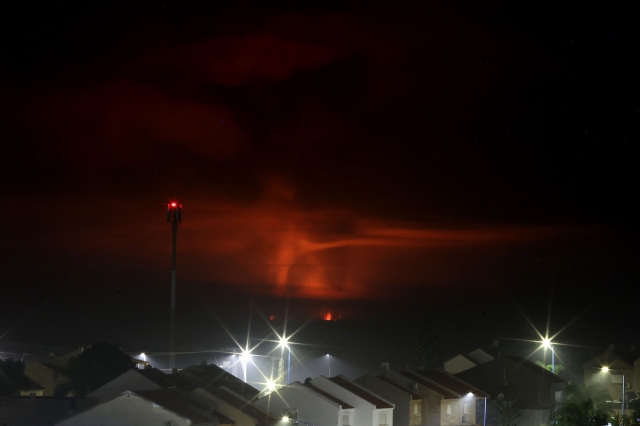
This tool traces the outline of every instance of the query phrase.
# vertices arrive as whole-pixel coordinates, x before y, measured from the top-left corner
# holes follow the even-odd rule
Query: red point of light
[[[275,320],[275,315],[270,315],[269,320],[270,318],[270,322],[271,321]]]
[[[324,318],[325,321],[330,321],[332,320],[332,316],[331,312],[327,312],[327,313]]]
[[[176,203],[171,203],[172,208],[173,207],[176,207]]]

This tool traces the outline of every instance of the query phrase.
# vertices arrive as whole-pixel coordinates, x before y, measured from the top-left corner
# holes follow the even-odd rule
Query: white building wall
[[[409,426],[410,422],[412,395],[372,375],[368,374],[355,380],[355,382],[361,385],[377,395],[393,403],[395,406],[393,410],[393,423],[397,426]]]
[[[394,422],[393,415],[393,409],[375,409],[372,414],[373,420],[372,426],[393,426]]]
[[[126,393],[119,397],[98,405],[83,412],[79,413],[57,423],[56,426],[85,426],[89,425],[112,426],[164,425],[172,421],[177,426],[184,426],[191,425],[190,421],[167,410],[159,406],[155,406],[150,402],[134,394]]]
[[[310,381],[313,385],[354,407],[353,420],[351,426],[379,426],[379,419],[377,413],[374,417],[375,406],[364,399],[356,395],[344,388],[334,383],[322,375]],[[391,420],[387,420],[387,425],[392,426],[392,409],[387,409]]]

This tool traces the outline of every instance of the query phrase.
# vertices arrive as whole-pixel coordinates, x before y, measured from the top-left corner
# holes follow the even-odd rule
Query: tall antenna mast
[[[171,283],[170,325],[170,367],[173,373],[175,367],[175,333],[176,329],[175,325],[176,307],[176,261],[177,257],[176,248],[178,226],[182,219],[182,205],[175,202],[172,202],[167,205],[166,216],[167,223],[171,223],[172,235],[172,260]]]

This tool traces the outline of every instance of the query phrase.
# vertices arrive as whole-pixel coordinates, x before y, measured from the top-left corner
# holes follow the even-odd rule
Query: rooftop
[[[281,420],[270,415],[270,414],[255,406],[248,401],[224,387],[221,388],[209,390],[209,392],[231,405],[256,419],[256,424],[260,425],[263,424],[272,424]]]
[[[385,401],[381,399],[377,396],[342,376],[337,376],[332,378],[327,378],[332,382],[346,389],[352,393],[374,405],[377,408],[394,408],[394,406]]]
[[[199,403],[192,398],[177,390],[169,389],[157,390],[137,391],[136,394],[150,401],[175,413],[190,419],[193,424],[211,424],[217,419],[220,425],[231,425],[235,424],[234,422],[223,415]]]
[[[476,395],[484,397],[489,396],[484,391],[447,373],[436,370],[419,370],[417,373],[428,379],[433,381],[463,396],[468,394],[470,392]]]
[[[345,409],[348,409],[355,408],[350,405],[344,402],[332,395],[324,391],[307,381],[305,381],[304,386],[308,387],[309,388],[315,392],[341,405],[341,407]]]

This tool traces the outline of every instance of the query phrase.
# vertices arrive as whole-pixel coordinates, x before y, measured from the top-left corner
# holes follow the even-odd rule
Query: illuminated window
[[[449,415],[453,414],[452,413],[452,405],[448,404],[446,409],[446,413]]]
[[[342,422],[343,426],[348,426],[349,424],[349,415],[347,414],[348,415],[343,415],[342,420]]]
[[[561,391],[555,391],[555,401],[557,402],[561,402],[563,398],[563,392]]]
[[[379,425],[386,425],[387,423],[387,415],[386,413],[382,413],[380,414],[379,415]]]
[[[414,404],[413,409],[413,415],[416,416],[421,416],[421,406],[418,404]]]

